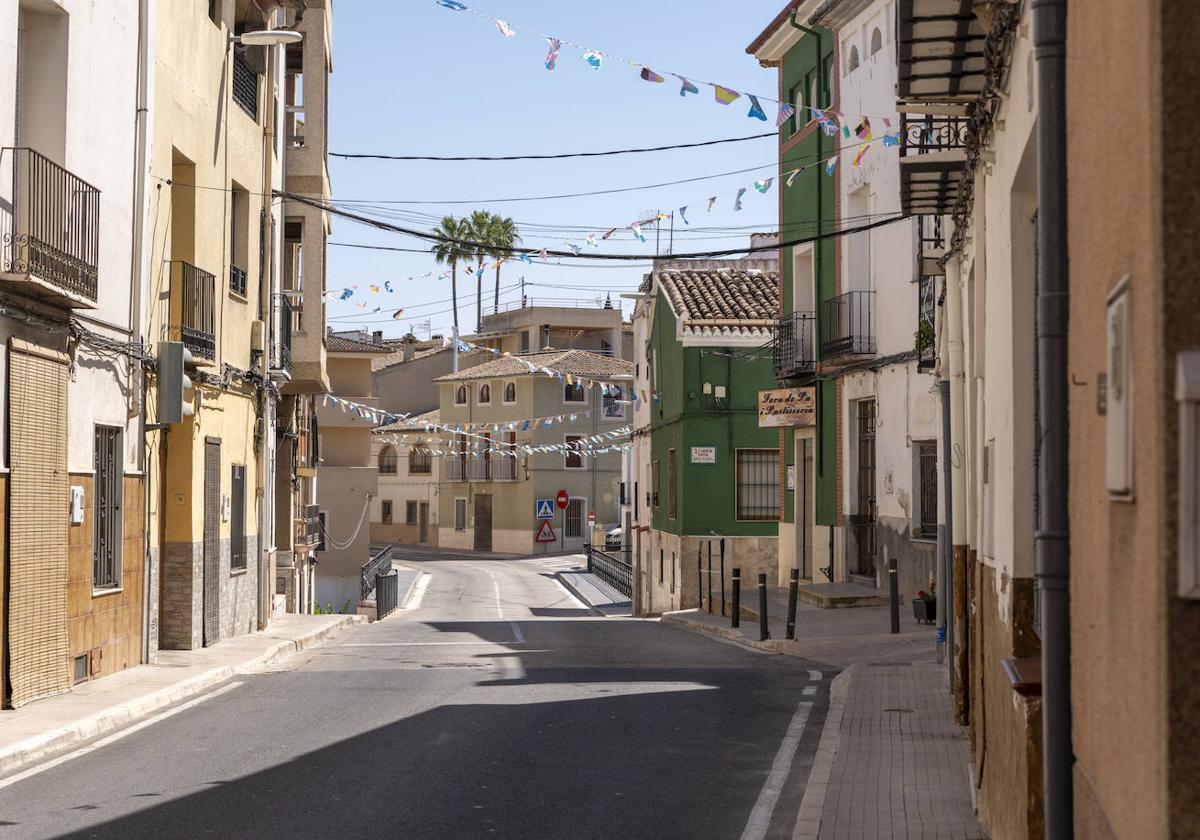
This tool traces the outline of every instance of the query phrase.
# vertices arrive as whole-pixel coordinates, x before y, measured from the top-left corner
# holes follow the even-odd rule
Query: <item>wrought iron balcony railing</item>
[[[900,153],[901,157],[953,150],[966,150],[969,127],[967,120],[960,117],[936,115],[919,115],[901,113],[901,140]]]
[[[186,262],[180,261],[173,264],[173,276],[172,307],[179,307],[173,314],[177,319],[179,338],[194,355],[209,360],[215,359],[215,335],[216,279],[214,275]]]
[[[303,516],[296,521],[295,543],[299,546],[316,546],[320,541],[320,527],[319,508],[316,504],[303,507]]]
[[[272,367],[277,370],[291,370],[291,354],[294,322],[296,317],[292,304],[286,295],[281,294],[276,296],[278,316],[278,330],[275,341],[275,351],[272,357]]]
[[[448,481],[460,482],[466,480],[466,462],[456,456],[445,460],[446,474]]]
[[[516,480],[516,457],[500,456],[491,461],[492,466],[491,471],[493,481],[512,481]]]
[[[822,302],[821,318],[822,358],[828,358],[850,355],[870,355],[876,352],[873,316],[874,291],[850,291]]]
[[[91,308],[97,302],[100,191],[33,149],[12,147],[1,150],[12,154],[12,201],[7,205],[0,199],[0,271],[12,275],[27,283],[31,292],[70,305]]]
[[[798,311],[780,319],[776,325],[774,349],[774,371],[777,379],[786,379],[814,373],[816,364],[816,350],[815,337],[816,313],[808,311]]]
[[[232,85],[233,100],[253,119],[257,121],[258,117],[258,107],[259,77],[239,49],[235,49],[233,58]]]

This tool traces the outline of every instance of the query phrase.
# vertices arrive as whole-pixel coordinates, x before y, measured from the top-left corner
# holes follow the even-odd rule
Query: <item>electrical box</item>
[[[156,416],[158,424],[174,424],[193,414],[194,389],[192,381],[187,374],[187,367],[195,362],[193,357],[181,342],[163,342],[158,344],[157,371],[158,396]]]
[[[266,347],[266,326],[264,322],[260,320],[254,320],[251,324],[251,349],[254,351],[263,352]]]
[[[1106,334],[1107,356],[1106,385],[1106,485],[1110,496],[1125,499],[1131,498],[1133,493],[1132,391],[1130,342],[1131,338],[1129,279],[1127,275],[1111,292],[1106,303]]]
[[[77,485],[72,485],[70,489],[70,524],[76,525],[84,523],[84,487]]]

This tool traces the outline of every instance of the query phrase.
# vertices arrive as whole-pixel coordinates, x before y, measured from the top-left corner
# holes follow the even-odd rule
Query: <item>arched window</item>
[[[859,51],[856,45],[850,47],[850,50],[847,63],[847,68],[846,73],[849,74],[858,68],[860,63]]]
[[[490,404],[491,398],[490,385],[486,383],[480,385],[478,403],[481,404]]]
[[[394,475],[397,471],[397,459],[396,450],[390,445],[385,447],[379,452],[378,463],[379,474]]]
[[[880,29],[876,28],[872,31],[870,41],[870,55],[873,56],[877,54],[882,48],[882,37]]]
[[[510,404],[516,402],[516,390],[515,383],[509,382],[504,385],[503,397],[503,401]]]
[[[466,385],[461,385],[456,388],[454,401],[456,405],[466,405],[468,401],[468,391]]]

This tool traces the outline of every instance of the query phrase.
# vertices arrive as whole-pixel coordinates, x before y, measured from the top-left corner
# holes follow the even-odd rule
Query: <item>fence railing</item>
[[[369,560],[361,566],[361,600],[367,600],[375,589],[377,578],[387,574],[392,571],[393,548],[390,544],[385,546],[372,546],[370,550],[371,554]]]
[[[319,508],[316,504],[303,507],[303,516],[296,520],[296,526],[295,543],[309,547],[316,545],[320,542],[320,527]]]
[[[500,456],[492,461],[492,480],[497,481],[512,481],[516,479],[516,458],[504,456]]]
[[[93,302],[97,301],[100,191],[31,148],[6,148],[1,151],[12,153],[12,205],[0,202],[0,271],[29,276],[70,294]]]
[[[588,571],[626,596],[632,597],[632,583],[633,573],[631,561],[619,556],[599,550],[589,544],[584,545]]]
[[[287,296],[282,294],[277,296],[279,330],[275,342],[276,351],[273,361],[274,367],[278,370],[291,370],[291,354],[294,322],[295,316],[292,303]]]
[[[821,323],[823,357],[834,357],[846,355],[866,355],[875,353],[876,347],[873,325],[874,291],[850,291],[822,302]]]
[[[398,573],[393,570],[385,574],[376,575],[375,584],[376,620],[381,620],[393,612],[398,607]]]
[[[969,134],[969,124],[966,119],[960,117],[933,115],[916,115],[901,113],[901,156],[916,155],[944,151],[966,149]]]
[[[519,300],[499,304],[499,306],[484,306],[481,313],[485,316],[534,307],[578,308],[587,309],[611,309],[615,308],[611,302],[597,299],[575,298],[524,297]]]
[[[816,362],[815,334],[816,316],[814,312],[798,311],[780,319],[776,325],[774,349],[774,369],[776,378],[785,378],[814,373]]]
[[[186,262],[179,261],[176,276],[179,283],[180,319],[179,324],[181,340],[193,354],[210,360],[215,358],[215,334],[216,280],[214,275]]]

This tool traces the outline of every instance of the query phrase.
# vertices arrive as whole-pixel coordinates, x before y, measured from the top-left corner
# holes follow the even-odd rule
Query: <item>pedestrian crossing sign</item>
[[[535,542],[540,543],[547,543],[556,541],[557,538],[550,522],[548,521],[542,521],[535,537]]]
[[[535,506],[536,520],[551,520],[555,518],[555,504],[554,499],[537,499]]]

